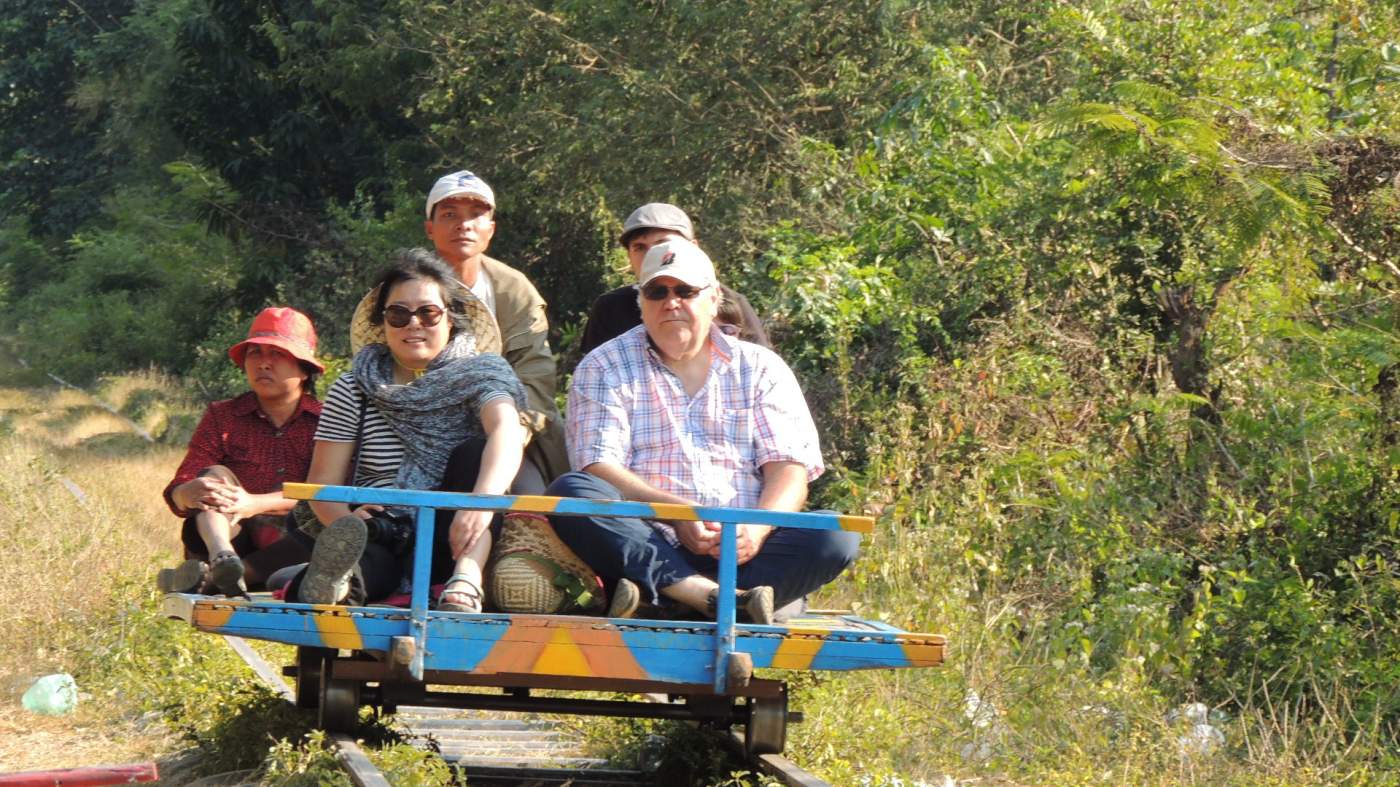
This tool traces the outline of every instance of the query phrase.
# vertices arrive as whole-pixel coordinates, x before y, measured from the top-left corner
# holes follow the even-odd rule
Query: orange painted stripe
[[[573,631],[573,638],[582,647],[584,656],[588,661],[594,675],[601,677],[618,678],[645,679],[650,677],[642,667],[623,638],[622,632],[615,629],[590,627]]]
[[[226,627],[235,610],[226,606],[215,607],[211,604],[205,603],[196,603],[192,616],[192,623],[197,628],[216,631]]]
[[[620,631],[596,628],[596,623],[583,624],[563,624],[556,618],[537,616],[516,616],[508,630],[472,672],[482,674],[533,672],[537,674],[646,679],[648,675],[626,645]]]
[[[513,617],[510,625],[507,630],[472,672],[478,674],[515,673],[521,671],[523,665],[532,665],[536,663],[547,641],[539,636],[542,622],[547,620],[543,617],[518,615]]]

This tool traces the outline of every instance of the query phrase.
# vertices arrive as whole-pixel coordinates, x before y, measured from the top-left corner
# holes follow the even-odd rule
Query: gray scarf
[[[479,414],[483,403],[501,394],[509,394],[521,411],[527,406],[523,387],[505,359],[495,354],[476,354],[469,333],[458,333],[429,365],[424,374],[406,385],[393,382],[394,358],[386,345],[368,344],[354,356],[351,373],[360,390],[377,409],[404,444],[404,459],[398,470],[395,483],[398,488],[424,490],[438,488],[453,448],[472,437],[485,437]]]

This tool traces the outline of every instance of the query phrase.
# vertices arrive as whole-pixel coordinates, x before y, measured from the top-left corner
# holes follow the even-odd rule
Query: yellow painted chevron
[[[553,630],[550,641],[542,650],[533,670],[535,674],[562,675],[588,677],[594,674],[578,644],[574,642],[568,629],[560,627]]]
[[[346,613],[345,608],[332,605],[313,605],[317,613],[313,616],[324,647],[356,650],[362,649],[363,643],[354,619]]]
[[[853,515],[839,515],[838,518],[841,526],[844,530],[868,534],[873,532],[875,519],[873,517]]]
[[[944,660],[944,648],[941,642],[918,641],[902,643],[901,647],[910,667],[924,667],[940,665]]]
[[[814,658],[823,646],[826,630],[815,629],[805,630],[791,628],[774,654],[771,667],[804,670],[809,669]]]
[[[697,514],[694,506],[678,504],[652,503],[651,506],[654,512],[655,518],[669,520],[696,520],[700,518]]]

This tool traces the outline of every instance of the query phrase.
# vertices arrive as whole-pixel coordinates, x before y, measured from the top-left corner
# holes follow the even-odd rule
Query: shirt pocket
[[[752,450],[754,438],[754,414],[752,409],[744,409],[727,411],[722,415],[721,422],[722,432],[721,436],[722,442],[728,453],[740,458],[752,455]]]
[[[251,435],[240,432],[233,432],[225,434],[223,442],[223,454],[218,463],[226,466],[248,464],[254,461],[257,456]]]

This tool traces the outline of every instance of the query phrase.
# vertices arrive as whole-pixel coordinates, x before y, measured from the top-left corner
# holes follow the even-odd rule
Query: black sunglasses
[[[443,308],[435,305],[425,305],[413,310],[397,305],[391,305],[384,309],[383,317],[386,324],[395,328],[402,328],[407,327],[413,317],[417,317],[421,326],[425,328],[435,326],[441,319],[445,312]]]
[[[653,283],[643,286],[640,291],[645,300],[660,301],[667,299],[673,292],[675,297],[685,300],[690,300],[698,296],[703,290],[708,289],[709,285],[697,288],[686,284],[681,284],[671,287],[666,285]]]

